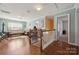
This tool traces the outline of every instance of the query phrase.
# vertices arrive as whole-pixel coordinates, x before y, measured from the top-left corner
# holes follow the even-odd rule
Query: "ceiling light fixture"
[[[37,11],[41,11],[43,8],[43,6],[41,5],[36,5],[35,8]]]
[[[43,8],[38,7],[37,9],[36,7],[37,11],[39,11]]]

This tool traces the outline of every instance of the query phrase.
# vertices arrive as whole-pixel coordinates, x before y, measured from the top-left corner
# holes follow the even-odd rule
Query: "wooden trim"
[[[40,39],[40,47],[41,55],[43,51],[42,50],[42,39],[43,41],[42,37],[40,37],[41,41]]]

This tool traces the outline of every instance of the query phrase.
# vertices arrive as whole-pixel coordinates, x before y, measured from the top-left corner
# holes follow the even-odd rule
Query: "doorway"
[[[68,43],[69,41],[69,14],[65,15],[62,15],[57,17],[57,40],[63,41]]]

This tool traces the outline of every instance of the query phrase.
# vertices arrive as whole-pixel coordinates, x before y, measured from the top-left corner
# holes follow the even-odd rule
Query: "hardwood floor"
[[[41,52],[39,47],[32,45],[31,50],[31,54],[34,55],[41,55]]]
[[[79,55],[79,47],[77,46],[71,45],[65,42],[61,41],[55,41],[47,47],[43,52],[47,55]]]
[[[40,49],[38,47],[30,46],[28,37],[26,36],[20,36],[18,37],[12,37],[7,39],[9,40],[2,40],[0,43],[0,55],[33,55],[31,54],[36,55],[40,54]],[[37,53],[37,51],[38,51],[38,52]]]
[[[7,54],[8,55],[13,55],[17,54],[15,55],[19,54],[23,55],[21,54],[31,54],[30,49],[29,41],[28,41],[27,37],[22,36],[20,37],[12,38],[8,38],[8,40],[4,40],[0,42],[0,54],[2,55],[6,54],[5,55]]]
[[[0,55],[41,55],[41,52],[39,47],[32,45],[30,45],[29,40],[30,39],[26,36],[20,36],[16,37],[12,37],[5,40],[2,40],[0,43]],[[79,47],[72,45],[65,43],[67,42],[59,41],[54,41],[53,43],[48,46],[48,47],[43,50],[42,55],[79,55]]]

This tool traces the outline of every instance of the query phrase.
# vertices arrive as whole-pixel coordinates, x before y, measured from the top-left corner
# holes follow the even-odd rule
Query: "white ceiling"
[[[58,12],[66,9],[72,8],[74,5],[74,3],[0,3],[0,13],[2,17],[15,18],[19,20],[20,20],[20,19],[25,21],[32,20],[33,20],[39,17],[49,15],[53,15]],[[42,8],[42,10],[38,11],[34,8],[39,6],[43,7]]]

